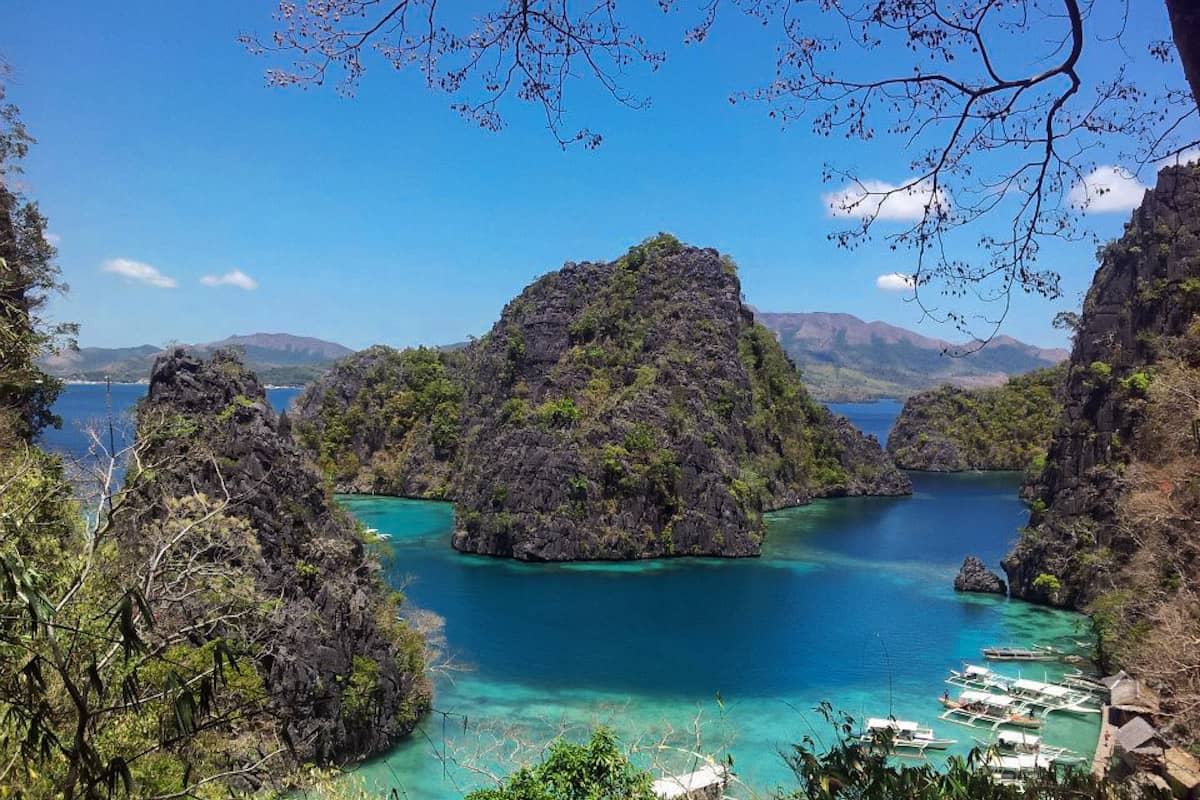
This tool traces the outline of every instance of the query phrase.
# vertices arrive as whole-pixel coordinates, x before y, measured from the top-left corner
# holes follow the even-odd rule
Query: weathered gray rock
[[[356,366],[342,382],[337,368],[301,401],[300,440],[317,456],[330,450],[329,431],[352,442],[353,459],[339,450],[338,485],[447,497],[457,502],[453,546],[463,551],[528,560],[627,559],[682,555],[753,556],[760,552],[764,511],[833,496],[909,493],[911,482],[889,461],[878,443],[812,400],[778,343],[742,303],[735,266],[714,250],[688,247],[661,235],[610,263],[570,263],[536,281],[508,304],[490,333],[434,366],[426,355],[390,355],[391,370]],[[389,407],[388,392],[378,392],[380,375],[400,392],[425,396],[439,368],[462,392],[440,391],[445,402],[424,404],[457,421],[459,436],[437,448],[429,437],[447,426],[420,417],[374,435],[373,409]]]
[[[294,744],[299,762],[341,762],[379,753],[412,729],[429,704],[430,690],[419,655],[419,636],[387,617],[395,612],[348,515],[330,503],[323,480],[280,428],[261,384],[232,351],[219,351],[205,361],[177,347],[156,359],[147,397],[138,410],[139,434],[147,448],[142,462],[159,466],[131,477],[132,495],[122,510],[122,539],[127,550],[136,551],[145,524],[168,517],[170,503],[198,492],[210,498],[231,498],[224,515],[248,524],[258,548],[253,562],[222,564],[230,576],[245,576],[265,600],[261,608],[228,633],[252,655],[268,696],[261,724],[274,726]],[[367,664],[374,678],[369,709],[347,714],[342,687]],[[204,618],[207,599],[196,597],[193,618]]]
[[[976,556],[967,556],[954,581],[955,591],[964,592],[1007,594],[1006,582],[995,573],[987,569],[986,565]]]
[[[1121,388],[1121,380],[1155,362],[1159,345],[1186,335],[1200,308],[1195,282],[1200,278],[1200,168],[1187,166],[1162,169],[1156,185],[1133,214],[1122,238],[1107,247],[1084,304],[1080,328],[1075,337],[1064,393],[1064,408],[1042,472],[1032,483],[1035,507],[1029,525],[1033,534],[1024,536],[1003,563],[1014,596],[1081,609],[1112,584],[1111,573],[1140,549],[1134,531],[1115,522],[1124,491],[1123,470],[1129,453],[1122,443],[1133,442],[1139,431],[1140,411]],[[1052,591],[1053,582],[1038,579],[1045,574],[1058,580],[1058,591]]]

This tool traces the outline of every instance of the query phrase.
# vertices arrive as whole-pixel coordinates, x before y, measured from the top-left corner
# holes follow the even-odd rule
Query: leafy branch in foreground
[[[262,682],[245,656],[237,626],[254,609],[255,599],[223,564],[255,557],[257,546],[247,524],[226,514],[232,499],[199,495],[169,499],[170,515],[139,525],[141,544],[133,550],[119,540],[132,488],[115,489],[107,480],[86,504],[76,500],[58,460],[26,445],[0,459],[0,721],[0,791],[16,791],[23,797],[99,798],[121,793],[143,797],[212,797],[238,776],[251,776],[283,748],[237,755],[239,733],[263,705]],[[210,597],[209,614],[181,621],[179,613],[190,596]],[[142,463],[141,469],[167,468],[167,463]],[[141,453],[126,453],[136,463]]]
[[[1170,26],[1152,39],[1127,24],[1146,4],[1081,0],[659,0],[665,15],[682,10],[694,15],[679,37],[686,44],[701,44],[732,11],[752,17],[775,43],[774,78],[731,99],[761,101],[775,120],[808,122],[818,136],[840,135],[864,142],[886,135],[907,160],[907,174],[894,184],[840,165],[826,165],[824,178],[844,185],[826,197],[829,214],[850,224],[830,237],[844,248],[860,247],[879,229],[889,247],[913,253],[912,292],[925,311],[987,341],[1007,314],[1014,291],[1058,298],[1059,273],[1039,263],[1041,248],[1048,240],[1086,237],[1079,215],[1086,209],[1111,210],[1108,194],[1133,176],[1113,164],[1144,168],[1185,159],[1200,142],[1200,14],[1192,0],[1164,0]],[[348,92],[362,80],[372,52],[395,71],[415,66],[429,88],[452,96],[452,107],[489,131],[503,127],[501,108],[507,98],[539,108],[556,142],[598,146],[601,136],[586,128],[568,132],[566,95],[572,80],[598,85],[619,102],[636,108],[645,104],[623,86],[637,64],[656,70],[667,54],[647,44],[649,25],[630,2],[595,0],[572,6],[552,0],[490,0],[475,17],[433,0],[289,0],[279,3],[270,37],[242,36],[249,50],[293,59],[267,71],[272,86],[320,85],[333,78]],[[953,299],[943,311],[922,300],[932,287]]]
[[[782,756],[798,781],[798,788],[781,796],[781,800],[962,800],[1122,800],[1131,796],[1128,783],[1097,777],[1081,767],[1059,772],[1044,770],[1029,774],[1019,785],[998,781],[987,766],[989,750],[976,747],[967,757],[951,756],[941,768],[927,762],[916,765],[895,765],[889,758],[890,734],[886,733],[873,742],[862,742],[857,735],[858,726],[852,717],[834,711],[830,704],[824,702],[816,710],[832,729],[833,739],[831,746],[807,735]]]

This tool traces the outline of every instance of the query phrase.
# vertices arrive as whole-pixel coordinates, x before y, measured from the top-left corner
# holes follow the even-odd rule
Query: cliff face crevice
[[[147,397],[137,411],[142,457],[127,476],[128,496],[121,506],[121,541],[126,557],[143,559],[159,550],[158,538],[182,525],[215,526],[211,534],[221,547],[200,552],[205,561],[223,552],[219,568],[227,581],[229,597],[198,595],[184,602],[178,626],[217,617],[195,635],[225,642],[262,679],[263,704],[252,713],[294,746],[297,760],[333,764],[378,753],[412,730],[430,700],[421,636],[398,618],[399,604],[383,586],[350,517],[331,502],[323,480],[280,427],[262,386],[234,352],[219,351],[206,361],[177,348],[156,359]],[[201,568],[194,557],[176,565],[180,570]],[[242,599],[236,610],[222,606],[235,596]]]
[[[661,235],[612,263],[571,263],[539,279],[507,305],[493,330],[460,353],[443,356],[447,381],[459,388],[453,409],[458,435],[443,443],[448,467],[444,495],[459,504],[453,543],[459,550],[529,560],[620,559],[681,555],[751,556],[760,553],[763,511],[836,495],[908,493],[912,489],[878,445],[813,401],[773,335],[756,323],[742,303],[735,265],[715,251],[688,247]],[[302,426],[340,425],[354,392],[322,383],[305,396]],[[381,448],[365,447],[359,462],[399,464],[395,453],[430,450],[393,437]],[[429,484],[430,470],[418,465],[419,478],[400,467],[390,486],[416,488]],[[305,443],[311,452],[322,452],[318,436]],[[435,430],[439,426],[420,422],[410,430]],[[329,402],[323,422],[312,418]],[[401,390],[402,381],[393,381],[389,395]]]
[[[1106,657],[1161,688],[1167,700],[1168,724],[1193,741],[1200,726],[1200,651],[1192,645],[1200,633],[1200,409],[1200,167],[1174,167],[1163,170],[1119,240],[1102,249],[1100,265],[1086,299],[1063,390],[1063,409],[1043,468],[1029,487],[1035,499],[1029,526],[1004,564],[1014,596],[1090,611],[1098,627]]]

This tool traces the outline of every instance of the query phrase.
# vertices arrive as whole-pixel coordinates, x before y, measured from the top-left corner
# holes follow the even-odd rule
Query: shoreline
[[[66,379],[60,379],[64,385],[71,386],[111,385],[120,386],[149,386],[149,380],[127,381],[82,380]],[[264,384],[263,388],[268,390],[285,389],[293,389],[300,390],[304,389],[306,385],[286,385]]]

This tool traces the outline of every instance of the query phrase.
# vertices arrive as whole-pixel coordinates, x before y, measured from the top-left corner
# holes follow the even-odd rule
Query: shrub
[[[546,428],[554,428],[559,429],[572,427],[577,423],[580,417],[580,410],[571,398],[562,398],[547,401],[538,407],[535,413],[539,424]]]
[[[524,358],[526,351],[525,343],[522,332],[518,330],[509,335],[507,344],[506,353],[508,361],[512,364],[519,364]]]
[[[379,664],[367,656],[355,655],[352,662],[352,670],[348,680],[346,680],[341,696],[343,714],[351,718],[360,718],[366,715],[372,703],[373,697],[378,685],[380,670]]]
[[[568,492],[571,500],[580,502],[586,500],[588,492],[589,483],[587,477],[582,475],[578,475],[568,479]]]
[[[624,439],[624,445],[627,450],[631,452],[647,451],[654,447],[656,442],[655,433],[653,427],[645,423],[637,423],[633,427],[626,435]]]
[[[506,400],[501,409],[501,417],[503,421],[518,425],[525,421],[529,413],[528,403],[523,399],[514,397]]]
[[[1145,371],[1137,371],[1121,381],[1122,389],[1131,394],[1140,395],[1144,395],[1148,390],[1150,383],[1150,377]]]
[[[531,767],[522,767],[504,780],[498,787],[475,790],[466,796],[466,800],[531,800],[535,798],[577,798],[591,800],[655,800],[651,774],[632,765],[626,755],[619,749],[617,736],[605,728],[596,728],[587,744],[575,744],[559,739],[551,743],[543,761]]]
[[[1061,590],[1061,581],[1057,576],[1047,573],[1042,573],[1033,581],[1033,589],[1042,591],[1051,598],[1056,598]]]
[[[1100,361],[1094,361],[1089,368],[1090,375],[1097,380],[1103,383],[1107,383],[1112,378],[1112,370],[1111,366],[1104,362]]]

